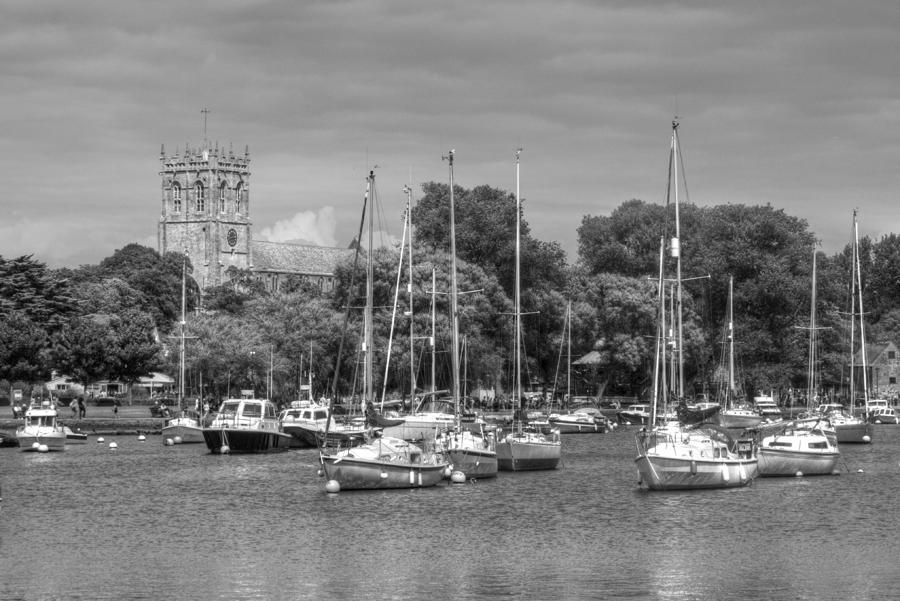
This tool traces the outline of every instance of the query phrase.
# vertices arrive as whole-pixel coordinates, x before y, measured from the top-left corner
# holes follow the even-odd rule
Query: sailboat
[[[774,428],[763,428],[758,450],[759,472],[761,476],[824,475],[833,474],[840,456],[837,438],[826,416],[814,416],[808,419],[796,420],[781,423]],[[817,336],[816,317],[816,254],[814,248],[812,266],[812,283],[809,344],[807,397],[810,410],[816,391]]]
[[[862,286],[858,234],[857,215],[854,209],[853,216],[853,237],[851,257],[851,285],[850,289],[851,305],[850,364],[850,376],[849,383],[850,397],[849,412],[840,404],[822,404],[817,411],[828,418],[834,428],[838,443],[868,443],[872,441],[873,428],[866,418],[870,412],[867,367],[867,355],[862,298]],[[863,417],[855,416],[856,389],[855,382],[856,369],[855,362],[855,329],[857,314],[859,319],[860,351],[862,384]],[[857,293],[859,312],[856,312]]]
[[[610,427],[609,422],[598,410],[594,414],[584,410],[577,410],[573,412],[550,413],[547,419],[549,425],[557,429],[561,434],[576,433],[603,433]],[[566,388],[566,409],[569,409],[568,405],[571,401],[571,322],[572,314],[571,301],[568,302],[565,317],[564,338],[561,342],[560,358],[562,355],[562,344],[567,343],[567,357]]]
[[[638,454],[635,461],[639,476],[639,484],[651,490],[707,489],[740,487],[749,484],[757,475],[758,465],[751,446],[740,445],[723,427],[708,424],[688,425],[678,421],[669,420],[657,426],[657,416],[666,414],[665,358],[663,354],[666,331],[665,317],[666,313],[664,238],[660,242],[658,288],[658,323],[650,423],[647,428],[641,429],[635,436]],[[675,292],[677,309],[674,316],[677,340],[674,350],[677,360],[673,368],[679,398],[684,399],[682,316],[681,318],[681,256],[678,193],[678,166],[679,150],[676,119],[673,124],[670,158],[670,179],[669,194],[674,193],[675,230],[670,249],[676,264]]]
[[[326,491],[381,489],[416,488],[434,486],[443,479],[448,466],[442,455],[396,437],[383,435],[375,437],[368,442],[351,448],[330,448],[323,445],[320,449],[321,474],[326,480]],[[368,212],[368,236],[366,280],[366,303],[364,313],[364,387],[365,401],[370,404],[374,399],[373,370],[373,297],[374,283],[373,250],[374,212],[371,208]],[[376,199],[374,171],[370,171],[367,181],[366,205],[371,192],[373,205]],[[332,411],[335,397],[333,393],[330,407]]]
[[[521,405],[522,395],[520,355],[521,343],[521,293],[520,254],[521,206],[519,182],[521,148],[516,151],[516,257],[515,280],[515,349],[514,353],[515,383],[515,408],[513,430],[497,443],[497,457],[499,470],[514,471],[556,469],[561,457],[561,439],[558,430],[553,429],[547,434],[538,428],[530,427],[525,424],[523,409]]]
[[[721,426],[731,429],[743,429],[755,427],[762,422],[763,416],[756,410],[736,402],[735,383],[734,350],[733,280],[733,275],[729,280],[729,286],[727,306],[727,321],[725,329],[725,338],[724,342],[727,346],[727,382],[723,392],[724,399],[723,408],[719,413]]]
[[[445,442],[445,451],[454,471],[464,474],[467,479],[493,477],[497,476],[498,466],[498,456],[494,431],[486,431],[483,422],[475,430],[476,422],[469,423],[464,428],[461,421],[460,362],[458,292],[456,248],[455,208],[453,176],[454,151],[452,149],[448,154],[450,178],[450,234],[451,286],[450,297],[451,305],[452,347],[452,396],[454,403],[454,414],[455,424],[452,431],[448,432]]]
[[[167,443],[171,442],[190,443],[205,443],[200,415],[191,416],[187,414],[184,405],[185,381],[185,352],[186,328],[186,252],[182,267],[180,338],[179,381],[179,392],[178,399],[179,415],[167,421],[161,432],[163,441]]]

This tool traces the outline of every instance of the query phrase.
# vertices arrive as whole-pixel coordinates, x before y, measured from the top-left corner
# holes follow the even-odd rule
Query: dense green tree
[[[0,314],[0,380],[14,381],[18,380],[31,383],[49,379],[51,372],[51,365],[49,361],[49,335],[45,330],[36,324],[23,312],[14,310]]]
[[[6,260],[0,255],[0,315],[13,311],[23,312],[33,323],[38,324],[48,332],[55,330],[77,309],[75,299],[71,296],[68,283],[65,279],[57,277],[47,269],[45,265],[28,255]]]

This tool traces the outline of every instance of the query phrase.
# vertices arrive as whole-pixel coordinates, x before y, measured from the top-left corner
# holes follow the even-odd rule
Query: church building
[[[352,250],[253,240],[250,195],[250,155],[248,146],[242,154],[205,144],[199,148],[190,148],[187,144],[182,154],[177,148],[174,155],[167,156],[164,145],[160,153],[161,172],[161,215],[158,227],[158,251],[162,254],[170,251],[187,253],[194,268],[193,277],[202,289],[228,282],[228,267],[251,271],[271,291],[278,290],[287,277],[299,276],[325,292],[333,289],[335,266],[344,258],[352,255]]]

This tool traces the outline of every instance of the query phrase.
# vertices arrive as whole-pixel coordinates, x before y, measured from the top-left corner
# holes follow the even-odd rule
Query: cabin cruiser
[[[625,425],[647,425],[650,417],[650,406],[647,404],[633,404],[626,408],[617,411],[616,416],[619,423]]]
[[[290,447],[309,448],[321,446],[327,427],[330,444],[345,446],[352,446],[364,442],[366,434],[369,430],[363,417],[344,419],[332,418],[329,426],[329,406],[305,401],[291,403],[291,407],[283,411],[279,417],[283,431],[292,437]]]
[[[205,442],[212,453],[258,453],[285,450],[289,447],[291,437],[283,432],[273,403],[265,399],[226,399],[221,405],[210,425],[202,430]]]
[[[56,407],[47,399],[42,402],[32,401],[31,405],[25,411],[24,424],[17,428],[16,435],[20,448],[24,451],[64,451],[66,443],[66,433],[64,427],[58,424],[57,420],[58,414]]]

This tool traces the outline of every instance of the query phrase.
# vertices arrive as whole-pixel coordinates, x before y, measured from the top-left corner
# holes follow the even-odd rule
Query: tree
[[[0,315],[0,380],[34,382],[49,379],[51,372],[48,353],[49,335],[21,311],[11,311]]]
[[[109,351],[115,348],[117,341],[110,327],[109,317],[104,315],[78,316],[70,320],[66,326],[60,331],[56,346],[53,350],[53,363],[59,370],[85,386],[91,382],[108,378],[115,367],[115,362]]]
[[[0,315],[13,311],[21,312],[36,324],[41,324],[42,328],[49,332],[54,331],[76,310],[77,304],[70,294],[68,283],[65,279],[55,277],[42,262],[38,262],[29,255],[7,260],[0,256]]]
[[[114,345],[109,349],[110,359],[108,369],[110,377],[127,383],[130,401],[131,386],[142,377],[149,377],[153,371],[161,367],[161,348],[154,336],[154,320],[148,313],[132,308],[110,319],[110,323]]]

